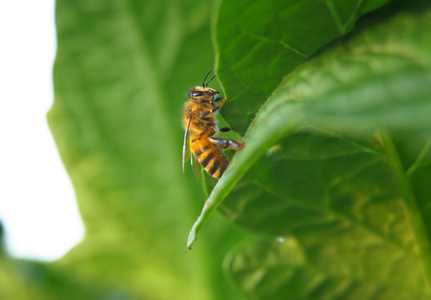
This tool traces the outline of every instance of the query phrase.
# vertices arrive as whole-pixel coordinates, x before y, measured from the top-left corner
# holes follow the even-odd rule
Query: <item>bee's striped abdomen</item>
[[[194,134],[190,137],[191,141],[191,149],[194,155],[205,170],[207,172],[212,176],[216,178],[220,178],[224,172],[228,165],[228,160],[224,153],[218,145],[211,142],[206,135]]]

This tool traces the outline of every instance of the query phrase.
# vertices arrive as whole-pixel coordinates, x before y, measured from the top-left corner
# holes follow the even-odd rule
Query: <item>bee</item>
[[[220,132],[226,132],[231,131],[229,127],[218,128],[216,115],[226,99],[217,96],[220,94],[217,90],[207,87],[215,75],[205,82],[212,69],[205,76],[201,86],[192,87],[187,94],[188,100],[183,107],[182,124],[185,131],[182,162],[183,172],[185,163],[190,156],[193,170],[196,176],[198,176],[199,165],[197,164],[196,160],[201,164],[205,171],[215,178],[219,179],[227,168],[229,162],[222,150],[228,148],[234,150],[242,149],[244,144],[236,140],[228,139],[214,136]]]

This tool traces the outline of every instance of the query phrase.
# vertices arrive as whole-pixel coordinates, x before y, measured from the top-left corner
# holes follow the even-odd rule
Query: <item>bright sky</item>
[[[53,102],[52,69],[56,48],[54,16],[54,0],[35,1],[31,0],[14,0],[12,1],[0,1],[0,172],[0,219],[5,227],[7,252],[12,256],[47,261],[58,259],[83,238],[84,228],[78,211],[72,186],[63,166],[46,122],[46,114]]]

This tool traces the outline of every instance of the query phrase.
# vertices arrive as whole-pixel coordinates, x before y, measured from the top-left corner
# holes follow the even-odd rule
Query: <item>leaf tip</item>
[[[192,229],[187,240],[187,247],[190,251],[192,247],[196,240],[196,235],[194,229]]]

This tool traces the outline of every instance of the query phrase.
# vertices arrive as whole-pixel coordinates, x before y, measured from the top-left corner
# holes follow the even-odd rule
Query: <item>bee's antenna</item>
[[[212,72],[212,69],[210,69],[204,78],[202,84],[203,88],[204,88],[209,84],[207,83],[205,86],[205,81],[210,73]],[[211,81],[214,77],[213,77],[207,82]]]
[[[215,75],[211,77],[206,84],[205,88],[206,87],[207,87],[210,81],[216,77]]]

